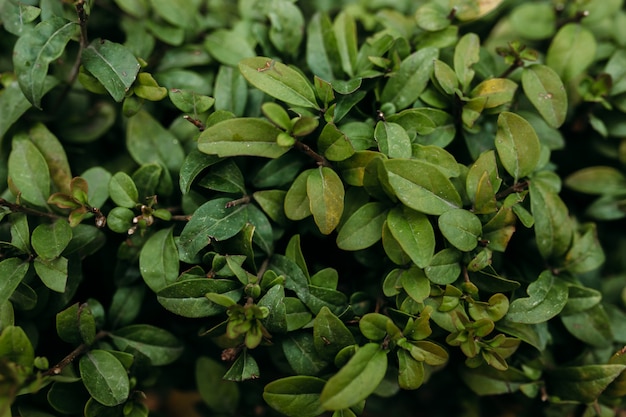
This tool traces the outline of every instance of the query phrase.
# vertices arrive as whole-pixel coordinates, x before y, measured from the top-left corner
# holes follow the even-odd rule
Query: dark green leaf
[[[397,351],[398,361],[398,382],[401,388],[410,390],[419,388],[424,381],[424,366],[422,361],[416,361],[406,350],[400,349]]]
[[[381,349],[379,345],[375,343],[368,343],[358,349],[352,358],[334,375],[328,380],[321,393],[320,400],[324,408],[328,410],[336,410],[348,408],[357,404],[368,397],[377,387],[384,377],[387,369],[387,352]]]
[[[307,376],[292,376],[275,380],[265,386],[263,394],[263,399],[273,408],[281,413],[291,417],[317,417],[325,411],[320,402],[320,395],[325,383],[323,379]]]
[[[533,172],[538,163],[541,150],[539,140],[532,126],[523,118],[516,114],[508,112],[502,112],[498,118],[498,128],[495,140],[496,149],[503,165],[507,172],[514,177],[516,181],[521,178],[527,176]]]
[[[269,315],[261,321],[268,331],[272,333],[284,333],[288,331],[286,307],[284,303],[285,296],[284,287],[281,285],[275,285],[269,289],[266,293],[256,304],[260,307],[267,307],[269,311]]]
[[[240,394],[237,384],[231,381],[222,380],[227,368],[222,364],[210,358],[201,355],[196,361],[195,372],[196,385],[203,400],[213,411],[220,413],[234,413],[239,404]]]
[[[231,280],[227,280],[199,278],[194,278],[176,282],[164,288],[157,293],[157,299],[164,308],[176,314],[184,317],[195,318],[213,316],[223,312],[225,308],[210,301],[204,296],[208,293],[217,293],[226,295],[235,301],[239,301],[242,291],[239,283]]]
[[[423,48],[404,59],[394,77],[390,78],[383,89],[380,101],[384,103],[389,102],[394,104],[397,110],[405,109],[411,105],[419,97],[426,87],[430,78],[433,68],[433,62],[438,56],[438,49],[428,47]]]
[[[106,40],[96,39],[83,51],[82,58],[82,63],[87,70],[96,77],[109,93],[117,102],[121,102],[135,80],[140,68],[139,63],[131,51],[123,45]]]
[[[147,111],[141,111],[129,119],[126,132],[126,144],[129,152],[135,161],[139,164],[157,163],[167,168],[173,172],[178,172],[183,162],[185,155],[182,147],[174,135],[167,130],[155,119]]]
[[[337,353],[342,349],[347,346],[355,344],[354,337],[341,320],[336,316],[326,307],[322,308],[314,320],[313,329],[313,339],[316,350],[321,357],[329,361],[333,361]]]
[[[14,48],[13,57],[13,63],[20,87],[27,99],[37,108],[41,108],[41,100],[46,90],[46,80],[49,64],[61,56],[67,44],[76,33],[78,28],[77,24],[59,17],[52,17],[41,22],[32,30],[28,31],[18,38]]]
[[[111,337],[115,345],[123,351],[129,349],[138,351],[150,359],[152,366],[162,366],[174,362],[182,354],[183,346],[181,342],[173,335],[169,332],[160,328],[149,325],[136,324],[121,328],[111,333]]]
[[[72,238],[72,230],[66,220],[58,220],[50,224],[42,224],[36,227],[32,232],[31,241],[32,247],[39,256],[44,259],[52,259],[60,256],[69,243]]]
[[[14,185],[21,194],[21,198],[28,202],[41,207],[46,207],[51,185],[49,170],[48,166],[44,157],[37,147],[24,135],[16,135],[13,140],[11,152],[8,161],[8,173]]]
[[[127,286],[121,286],[114,292],[108,312],[108,320],[112,328],[115,328],[127,325],[133,322],[137,317],[143,304],[145,292],[145,286],[141,284],[137,285]]]
[[[238,382],[246,380],[259,378],[260,373],[258,365],[254,358],[248,354],[248,350],[244,350],[235,361],[231,367],[224,376],[225,380]]]
[[[601,305],[597,304],[595,306],[586,310],[572,314],[562,315],[561,318],[565,327],[573,336],[589,345],[599,347],[607,347],[611,346],[611,342],[614,338],[611,329],[609,318],[604,309]]]
[[[364,249],[372,245],[382,238],[382,227],[386,219],[387,213],[387,208],[384,204],[377,202],[370,202],[362,206],[349,217],[339,230],[336,241],[339,248],[346,250],[357,250]]]
[[[115,356],[109,352],[104,350],[95,349],[88,352],[80,358],[79,365],[81,377],[85,386],[93,398],[103,405],[111,407],[121,404],[128,399],[130,391],[130,385],[128,376],[125,368]]]
[[[0,306],[6,303],[17,288],[21,281],[26,275],[30,265],[18,258],[9,258],[0,261],[0,274],[3,278],[0,282]]]
[[[56,314],[56,329],[59,336],[63,341],[77,345],[81,343],[91,344],[95,338],[96,328],[95,319],[87,304],[80,305],[76,303]]]
[[[626,369],[626,365],[611,364],[613,365],[591,365],[571,367],[564,367],[549,372],[546,379],[546,387],[549,395],[553,395],[564,401],[571,401],[583,403],[591,403],[597,400],[606,387]]]
[[[471,251],[476,247],[482,234],[482,225],[478,217],[469,211],[462,209],[454,209],[444,212],[438,219],[438,224],[441,232],[444,236],[453,246],[462,251],[467,252]]]
[[[330,234],[338,225],[343,213],[345,192],[343,184],[339,176],[331,168],[325,167],[321,167],[311,171],[307,178],[306,192],[308,197],[310,210],[319,229],[322,234]]]
[[[297,375],[317,375],[329,364],[318,353],[315,347],[314,340],[314,336],[308,332],[291,332],[282,342],[282,346],[283,352],[287,361],[293,370]]]
[[[610,166],[594,166],[581,169],[569,175],[565,180],[565,184],[570,188],[579,192],[590,194],[614,194],[623,193],[626,189],[626,178],[622,172]]]
[[[35,270],[43,283],[51,290],[61,293],[65,292],[68,278],[68,259],[61,257],[50,259],[43,259],[40,257],[36,257],[34,263]]]
[[[512,322],[520,323],[533,324],[544,322],[558,315],[567,303],[568,295],[568,288],[565,282],[548,271],[543,271],[537,279],[537,280],[528,285],[527,292],[529,297],[516,299],[511,303],[507,314],[506,319]]]
[[[513,368],[509,368],[504,371],[497,370],[489,366],[484,365],[475,369],[464,367],[461,372],[461,377],[471,390],[479,395],[494,395],[510,393],[518,391],[522,385],[531,382],[530,378],[520,371]]]

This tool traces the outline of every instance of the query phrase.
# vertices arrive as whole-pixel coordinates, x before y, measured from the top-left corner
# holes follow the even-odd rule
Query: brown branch
[[[309,146],[298,140],[295,141],[294,147],[300,151],[304,153],[316,161],[319,166],[327,167],[331,168],[332,166],[328,161],[328,160],[314,151]]]
[[[507,197],[508,195],[522,191],[523,191],[528,188],[529,182],[526,180],[514,184],[510,187],[496,194],[496,200],[501,200]]]
[[[23,206],[19,204],[12,203],[0,197],[0,206],[7,207],[11,212],[16,213],[18,212],[47,218],[55,220],[59,219],[64,218],[55,214],[47,212],[38,211],[38,210]]]
[[[244,196],[238,199],[234,200],[228,202],[225,207],[227,208],[231,208],[242,204],[246,204],[250,202],[252,198],[248,195],[244,195]]]
[[[41,376],[55,376],[60,374],[66,366],[67,366],[71,363],[78,357],[90,349],[91,345],[83,343],[71,352],[58,363],[41,374]],[[95,337],[94,342],[105,337],[109,335],[109,333],[105,331],[99,331]]]

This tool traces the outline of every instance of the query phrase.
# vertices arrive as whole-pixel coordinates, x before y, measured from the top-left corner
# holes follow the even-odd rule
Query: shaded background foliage
[[[621,0],[483,1],[373,1],[209,0],[30,1],[0,0],[0,83],[0,331],[0,412],[1,416],[307,415],[615,415],[624,412],[626,330],[623,221],[626,190],[624,143],[626,14]]]

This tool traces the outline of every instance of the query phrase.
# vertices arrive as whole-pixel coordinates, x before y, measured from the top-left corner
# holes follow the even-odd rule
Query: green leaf
[[[516,33],[524,38],[532,40],[538,40],[547,39],[553,36],[555,32],[557,15],[554,7],[547,3],[535,3],[537,4],[528,3],[522,4],[514,8],[510,15],[510,23]]]
[[[63,341],[77,345],[82,343],[91,344],[95,338],[96,330],[96,325],[94,316],[89,308],[87,304],[80,305],[76,303],[56,314],[56,332]]]
[[[555,71],[547,65],[535,64],[523,69],[522,76],[522,86],[525,94],[550,127],[557,128],[563,124],[567,115],[568,100],[564,85]]]
[[[420,387],[425,379],[423,362],[415,360],[406,350],[398,349],[397,353],[398,361],[398,383],[402,389],[412,390]]]
[[[183,351],[183,345],[174,335],[167,331],[154,326],[141,324],[135,324],[116,330],[110,334],[113,343],[122,351],[129,349],[137,350],[148,358],[153,366],[160,366],[170,364],[180,357]]]
[[[303,36],[303,29],[305,24],[302,12],[298,6],[289,2],[272,3],[268,16],[271,23],[269,31],[269,38],[273,45],[281,52],[289,54],[293,56],[297,55]]]
[[[563,26],[556,34],[553,38],[547,52],[546,60],[546,64],[556,72],[561,78],[566,83],[585,71],[595,60],[597,44],[593,33],[583,25],[574,23],[570,23]],[[576,48],[571,47],[576,44]]]
[[[548,259],[564,255],[570,247],[573,235],[573,227],[569,217],[568,209],[564,202],[555,192],[550,189],[550,184],[538,178],[530,182],[529,188],[531,201],[531,210],[535,223],[534,227],[536,243],[540,252],[544,259]]]
[[[337,50],[343,71],[349,76],[352,77],[356,75],[356,64],[358,49],[357,33],[355,20],[351,14],[342,11],[336,17],[332,27],[335,37]]]
[[[111,407],[121,404],[128,399],[130,391],[130,383],[126,370],[120,361],[113,354],[104,350],[96,349],[88,352],[80,358],[79,364],[80,374],[83,382],[87,390],[94,399],[103,405]]]
[[[516,114],[508,112],[502,112],[498,118],[498,128],[495,140],[495,145],[502,164],[508,173],[514,177],[515,181],[527,176],[533,172],[539,161],[541,149],[539,140],[532,126],[523,118]]]
[[[139,196],[137,188],[134,182],[130,176],[123,172],[118,172],[112,176],[108,184],[109,194],[111,198],[118,206],[130,209],[134,208],[138,204]]]
[[[0,261],[0,274],[3,278],[0,282],[0,306],[5,304],[9,299],[27,273],[30,265],[18,258],[9,258]]]
[[[198,149],[202,152],[209,154],[215,154],[221,157],[244,155],[272,158],[277,158],[287,152],[290,148],[277,145],[276,138],[282,131],[267,120],[251,118],[235,118],[220,122],[203,131],[198,139]]]
[[[21,327],[11,326],[6,326],[0,334],[0,357],[2,357],[4,363],[8,362],[12,362],[25,369],[23,371],[30,375],[33,365],[35,359],[33,346],[29,338]]]
[[[334,69],[340,67],[341,63],[339,56],[336,37],[332,27],[332,23],[326,13],[316,13],[310,20],[307,26],[306,62],[313,74],[323,80],[330,81],[334,80]]]
[[[117,288],[113,294],[108,312],[108,321],[111,327],[114,328],[127,325],[136,320],[145,299],[145,286],[142,284],[122,286]]]
[[[185,0],[150,0],[151,7],[157,14],[167,22],[175,26],[186,28],[190,27],[196,20],[196,15],[199,9],[192,4]]]
[[[66,220],[58,220],[50,224],[42,224],[36,227],[32,232],[31,241],[32,247],[39,256],[44,259],[52,259],[60,256],[63,251],[67,246],[72,238],[72,230]]]
[[[297,71],[281,63],[265,57],[255,57],[242,60],[239,64],[239,68],[244,77],[256,88],[277,99],[289,104],[296,106],[311,108],[319,110],[312,84]]]
[[[248,354],[248,350],[244,350],[235,361],[231,367],[224,376],[224,379],[230,381],[241,381],[259,378],[260,373],[258,365],[255,359]]]
[[[461,251],[468,252],[476,248],[478,241],[482,235],[482,225],[478,217],[469,211],[462,209],[453,209],[442,214],[438,219],[438,224],[441,232],[448,242]]]
[[[255,56],[254,49],[243,34],[233,30],[219,29],[210,32],[204,41],[204,47],[215,59],[221,63],[235,68],[241,60]]]
[[[428,266],[434,254],[435,246],[435,237],[433,228],[426,215],[403,206],[402,208],[396,207],[389,212],[387,219],[387,223],[392,235],[398,242],[402,248],[416,265],[421,268]]]
[[[434,60],[433,77],[433,81],[438,88],[446,95],[453,95],[458,89],[459,85],[459,81],[456,74],[448,64],[438,59]]]
[[[595,306],[583,311],[575,313],[561,316],[564,325],[570,334],[589,345],[602,348],[603,347],[610,347],[614,338],[613,334],[607,313],[600,304],[596,304]]]
[[[13,63],[20,87],[28,100],[37,108],[41,108],[41,100],[46,91],[45,87],[49,64],[61,56],[71,38],[75,36],[79,25],[75,23],[56,16],[42,21],[32,30],[28,31],[18,38],[14,48],[13,57]]]
[[[322,307],[315,319],[313,325],[313,337],[314,345],[316,350],[322,358],[328,361],[333,361],[338,352],[345,347],[356,343],[352,334],[340,319],[336,316],[326,307]]]
[[[0,9],[0,20],[2,20],[5,30],[14,35],[19,37],[27,31],[32,29],[34,25],[31,23],[41,14],[41,8],[25,4],[15,1],[6,1]]]
[[[35,145],[23,135],[16,135],[13,140],[11,152],[8,161],[8,173],[14,185],[19,191],[22,199],[35,205],[42,207],[46,207],[48,198],[50,194],[50,175],[48,166],[44,157]]]
[[[210,409],[218,413],[222,413],[233,414],[239,405],[240,392],[237,384],[231,381],[224,380],[223,377],[227,369],[223,364],[208,357],[201,356],[196,359],[195,372],[196,385],[203,401],[208,405]]]
[[[168,285],[174,283],[178,277],[179,265],[178,251],[173,236],[172,228],[160,230],[153,234],[146,242],[141,250],[139,258],[139,266],[142,277],[147,285],[156,293]]]
[[[179,182],[180,188],[183,194],[189,193],[192,184],[201,173],[207,168],[221,161],[222,159],[214,155],[208,155],[194,149],[187,154],[180,169],[179,178]]]
[[[571,247],[565,256],[564,265],[567,270],[573,273],[583,273],[592,271],[600,267],[605,262],[605,255],[601,245],[598,239],[597,232],[595,224],[585,224],[582,236],[575,232]]]
[[[622,172],[610,166],[593,166],[581,169],[569,175],[565,180],[565,184],[570,188],[576,191],[589,194],[618,194],[623,193],[626,189],[626,178]]]
[[[382,228],[387,216],[387,208],[384,204],[377,202],[371,202],[365,204],[356,210],[345,222],[341,227],[337,236],[337,245],[340,249],[353,251],[368,248],[382,238]]]
[[[570,401],[582,403],[590,403],[595,402],[609,384],[614,380],[626,369],[626,365],[616,364],[609,365],[591,365],[567,367],[558,368],[554,370],[547,372],[546,379],[546,388],[549,395],[558,397],[561,401]]]
[[[334,375],[328,380],[321,393],[320,400],[325,410],[338,410],[348,408],[357,404],[372,394],[384,377],[387,369],[387,352],[381,349],[379,345],[375,343],[368,343],[358,349],[349,361]]]
[[[420,7],[419,7],[415,13],[415,19],[418,26],[425,31],[434,32],[440,31],[450,26],[451,20],[448,16],[450,12],[446,7],[438,3],[427,3]]]
[[[52,183],[60,192],[69,192],[71,187],[69,187],[72,176],[68,160],[63,146],[57,137],[42,123],[38,123],[29,129],[28,136],[42,154],[48,166]]]
[[[315,348],[313,335],[309,332],[291,332],[282,342],[282,346],[283,352],[288,363],[296,375],[318,375],[329,364],[318,353]]]
[[[168,95],[173,104],[180,110],[183,112],[195,115],[205,112],[211,108],[215,102],[215,99],[206,95],[199,94],[191,90],[183,90],[174,88],[168,91]]]
[[[244,227],[248,220],[247,211],[244,204],[234,207],[226,207],[230,200],[229,198],[219,198],[208,201],[197,209],[191,219],[182,230],[179,241],[179,248],[181,252],[181,259],[191,259],[202,249],[208,245],[212,240],[221,241],[234,236]]]
[[[480,49],[480,38],[475,33],[468,33],[459,39],[459,40],[455,48],[453,66],[454,64],[454,70],[461,85],[461,90],[466,91],[474,77],[475,72],[472,68],[474,64],[478,63],[480,59],[479,53]]]
[[[461,374],[462,379],[473,392],[481,396],[505,394],[518,391],[522,385],[531,382],[530,378],[520,371],[510,367],[506,371],[497,370],[490,366],[483,365],[475,369],[470,368],[466,366],[462,367]]]
[[[381,121],[377,123],[374,133],[374,137],[378,143],[379,150],[390,158],[409,158],[412,156],[411,141],[405,129],[401,125],[394,123]]]
[[[501,106],[508,106],[512,101],[517,89],[517,84],[509,79],[501,78],[493,78],[484,81],[479,84],[469,93],[469,97],[473,99],[485,99],[483,106],[484,109],[497,109]]]
[[[130,154],[137,163],[141,165],[145,164],[156,163],[168,168],[171,172],[178,172],[182,165],[185,155],[182,147],[174,135],[167,130],[155,119],[147,112],[142,110],[128,120],[126,132],[126,145]]]
[[[429,265],[424,269],[427,276],[434,284],[445,285],[453,283],[459,276],[461,272],[461,267],[460,263],[462,255],[459,251],[451,248],[446,248],[435,254],[432,259]]]
[[[82,52],[82,63],[87,70],[97,78],[113,98],[116,102],[121,102],[135,80],[140,68],[139,63],[131,51],[123,45],[106,40],[96,39]]]
[[[427,47],[421,49],[407,57],[402,61],[398,70],[393,77],[388,80],[383,89],[380,101],[384,104],[388,102],[394,104],[397,110],[405,109],[413,104],[425,89],[429,81],[433,70],[434,60],[438,58],[438,52],[437,48]]]
[[[320,394],[326,382],[322,379],[310,376],[292,376],[284,378],[278,379],[271,382],[264,387],[263,398],[272,408],[285,415],[292,417],[316,417],[323,413],[324,409],[320,402]]]
[[[307,194],[309,201],[309,207],[315,221],[321,233],[327,235],[331,233],[338,225],[343,213],[345,192],[343,184],[339,176],[331,168],[325,167],[321,167],[311,171],[307,178]]]
[[[206,174],[198,183],[199,186],[213,190],[228,193],[238,193],[245,194],[245,187],[243,175],[240,169],[232,159],[228,159],[211,166]]]
[[[308,177],[316,170],[312,169],[308,169],[300,173],[292,183],[284,198],[284,211],[286,216],[291,220],[301,220],[312,214],[310,202],[307,191]]]
[[[568,288],[565,282],[548,271],[543,271],[538,278],[528,286],[527,291],[529,297],[516,299],[511,302],[506,319],[512,322],[531,324],[542,323],[558,315],[567,303],[568,295]]]
[[[193,278],[175,282],[160,290],[157,294],[157,301],[167,310],[182,317],[195,318],[208,317],[222,313],[225,309],[221,306],[210,301],[205,295],[208,293],[217,293],[226,295],[235,301],[239,301],[242,292],[240,283],[232,280],[197,278]]]
[[[439,215],[447,211],[462,206],[461,198],[450,180],[435,167],[427,163],[416,160],[395,159],[384,161],[384,166],[388,174],[390,184],[398,199],[407,206],[419,212],[427,214]]]
[[[346,134],[341,131],[333,124],[327,124],[323,129],[318,139],[318,151],[324,155],[329,161],[343,161],[351,157],[356,152],[351,142],[346,135]]]
[[[34,263],[35,270],[43,283],[51,290],[61,293],[65,292],[68,278],[68,259],[61,257],[50,259],[43,259],[40,257],[36,257]]]
[[[431,291],[430,283],[423,270],[412,265],[409,269],[403,270],[400,276],[400,281],[407,294],[414,300],[419,303],[423,303],[426,298],[430,295],[430,289]]]
[[[287,332],[287,316],[286,307],[284,303],[285,296],[284,287],[281,285],[275,285],[269,289],[263,297],[257,302],[257,306],[262,307],[267,307],[269,311],[269,315],[261,321],[268,331],[272,333],[283,333]]]

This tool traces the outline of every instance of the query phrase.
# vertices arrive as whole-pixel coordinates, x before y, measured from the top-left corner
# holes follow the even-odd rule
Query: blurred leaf
[[[223,376],[227,370],[224,365],[208,357],[201,356],[196,359],[195,372],[196,385],[204,402],[208,405],[211,410],[220,413],[234,413],[238,407],[240,398],[240,392],[237,384],[231,381],[224,381]]]
[[[570,188],[576,191],[589,194],[622,194],[626,189],[626,178],[623,173],[612,167],[608,166],[590,166],[577,171],[569,175],[565,180],[565,184]]]
[[[299,7],[288,1],[274,2],[268,14],[271,24],[269,30],[269,38],[272,43],[279,51],[295,56],[299,49],[302,41],[305,23],[302,13]]]
[[[0,261],[0,274],[3,278],[0,282],[0,306],[5,304],[9,299],[27,273],[30,265],[18,258],[8,258]]]
[[[183,345],[174,335],[167,331],[151,325],[133,324],[116,330],[111,333],[111,337],[115,345],[123,351],[129,348],[139,351],[148,358],[153,366],[160,366],[170,364],[180,357],[183,351]]]
[[[250,45],[249,41],[238,32],[224,29],[218,29],[211,32],[204,40],[204,46],[215,59],[221,63],[236,68],[241,60],[255,56],[254,47]]]
[[[626,365],[614,364],[609,365],[591,365],[567,367],[558,368],[547,373],[546,382],[546,388],[549,395],[553,395],[564,401],[571,401],[579,403],[591,403],[597,400],[606,387],[626,369]]]
[[[45,92],[46,76],[48,72],[49,64],[61,56],[67,44],[77,33],[78,25],[59,17],[52,17],[41,22],[33,29],[20,36],[15,44],[13,55],[13,63],[20,87],[27,99],[37,108],[41,108],[41,100]]]
[[[191,3],[185,0],[150,0],[151,7],[157,14],[167,22],[175,26],[184,27],[190,27],[195,21],[196,14],[198,11],[193,2]]]
[[[597,347],[607,347],[611,346],[611,342],[614,338],[608,316],[604,309],[600,304],[596,304],[595,306],[585,310],[573,314],[563,315],[561,317],[563,324],[570,334],[589,345]]]
[[[265,386],[263,394],[263,399],[274,409],[285,415],[292,417],[315,417],[323,413],[324,409],[320,402],[320,394],[326,382],[322,379],[310,376],[291,376],[284,378],[278,379],[271,382]]]
[[[12,326],[8,326],[3,328],[0,334],[0,355],[5,361],[14,363],[24,369],[21,371],[27,375],[31,373],[35,357],[32,343],[22,328],[23,327]]]
[[[80,373],[82,380],[90,394],[94,399],[103,405],[111,407],[122,403],[127,400],[130,392],[130,385],[128,376],[125,368],[115,356],[106,350],[94,349],[81,356],[79,363]]]
[[[568,295],[568,288],[565,282],[548,271],[543,271],[538,278],[528,286],[527,291],[529,297],[516,299],[511,302],[506,318],[508,321],[519,323],[534,324],[544,322],[558,315],[567,303]]]
[[[153,118],[150,113],[142,110],[128,120],[126,135],[126,145],[129,153],[138,164],[158,163],[167,168],[173,172],[179,172],[185,156],[183,149],[176,137],[162,126],[160,122]]]
[[[532,40],[538,40],[547,39],[553,36],[555,32],[557,15],[553,5],[546,3],[531,3],[521,4],[510,13],[510,23],[515,32],[527,39]]]
[[[337,51],[339,55],[341,64],[343,70],[348,76],[352,77],[356,75],[356,62],[358,49],[356,25],[355,19],[348,13],[344,11],[338,14],[333,23],[333,31],[335,36]]]
[[[121,102],[135,80],[140,68],[139,63],[131,51],[124,46],[107,40],[96,39],[82,52],[82,63],[86,69],[99,80],[116,102]]]
[[[561,78],[566,83],[585,71],[595,60],[597,44],[593,33],[583,25],[574,23],[569,23],[559,29],[559,30],[553,38],[547,53],[546,60],[546,64],[556,72]],[[571,45],[576,45],[575,49],[571,48]]]
[[[477,394],[482,396],[489,395],[496,395],[510,393],[518,391],[522,385],[531,382],[530,378],[520,371],[513,368],[509,368],[504,371],[497,370],[489,366],[484,365],[475,369],[464,367],[461,372],[461,377],[470,389]]]

